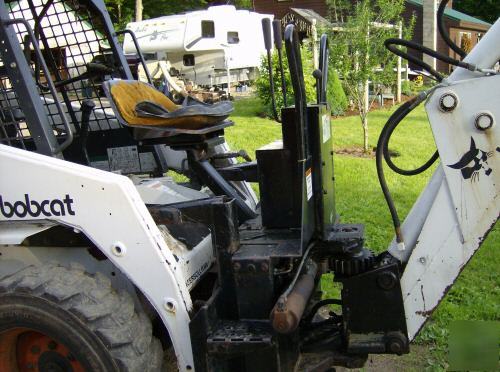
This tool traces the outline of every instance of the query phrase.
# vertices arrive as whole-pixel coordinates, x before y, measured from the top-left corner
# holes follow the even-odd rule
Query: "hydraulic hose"
[[[376,163],[378,179],[380,184],[392,218],[396,236],[396,240],[398,244],[403,244],[404,242],[400,227],[401,223],[391,194],[386,181],[383,166],[383,159],[389,159],[388,163],[389,167],[399,174],[408,175],[413,175],[421,173],[427,169],[437,160],[439,156],[437,152],[422,166],[413,170],[404,170],[399,168],[390,160],[390,156],[388,150],[388,143],[392,134],[395,129],[408,114],[422,102],[426,99],[432,90],[423,92],[401,105],[391,116],[388,120],[381,133],[378,142],[376,152]]]
[[[416,169],[410,170],[402,169],[395,165],[391,158],[388,146],[390,138],[397,127],[406,116],[416,107],[427,98],[436,87],[424,92],[423,92],[401,105],[391,116],[388,120],[381,133],[378,141],[376,153],[376,161],[377,173],[382,190],[390,211],[396,235],[396,242],[404,248],[404,243],[401,231],[401,223],[385,178],[382,159],[384,159],[391,170],[399,174],[406,176],[411,176],[419,174],[428,169],[439,157],[437,150],[426,163]],[[405,59],[413,63],[422,68],[435,78],[440,83],[444,78],[439,72],[423,61],[411,55],[396,46],[401,46],[421,52],[443,62],[472,71],[483,71],[476,66],[450,57],[419,44],[406,40],[394,38],[386,39],[384,44],[387,49],[396,55]],[[441,0],[437,14],[439,32],[446,44],[462,58],[466,57],[466,52],[459,48],[450,38],[445,29],[443,17],[446,6],[449,0]]]
[[[451,65],[464,68],[471,71],[479,71],[476,65],[457,60],[414,42],[396,38],[389,38],[384,43],[385,47],[393,53],[421,67],[434,77],[440,82],[443,80],[443,76],[428,64],[396,47],[396,45],[405,47],[419,51]]]
[[[467,53],[455,44],[451,39],[445,28],[444,20],[443,17],[446,6],[450,0],[444,0],[440,2],[440,4],[437,13],[437,23],[439,32],[441,36],[447,45],[461,57],[462,59],[466,57]]]

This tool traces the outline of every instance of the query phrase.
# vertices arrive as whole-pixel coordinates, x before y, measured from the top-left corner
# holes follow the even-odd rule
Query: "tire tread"
[[[151,321],[142,310],[138,311],[130,294],[125,291],[116,291],[111,286],[111,281],[101,273],[93,275],[86,272],[78,265],[72,265],[68,268],[52,263],[39,266],[28,266],[13,274],[0,279],[0,293],[23,293],[43,298],[54,303],[79,318],[100,339],[123,372],[146,372],[160,371],[163,352],[160,341],[152,336],[152,328]]]

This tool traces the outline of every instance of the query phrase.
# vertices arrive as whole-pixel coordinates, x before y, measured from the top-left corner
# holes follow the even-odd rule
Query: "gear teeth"
[[[345,276],[351,276],[360,274],[367,271],[373,267],[375,263],[375,258],[373,252],[369,250],[364,248],[360,253],[355,256],[334,257],[330,258],[330,265],[335,273],[335,274]]]

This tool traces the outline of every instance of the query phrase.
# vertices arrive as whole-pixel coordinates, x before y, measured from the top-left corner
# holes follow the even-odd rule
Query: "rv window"
[[[237,44],[239,43],[239,39],[238,32],[228,32],[227,35],[227,42],[230,44]]]
[[[214,22],[212,21],[201,21],[202,37],[205,38],[214,38],[215,36],[215,29]]]
[[[157,59],[157,54],[155,53],[143,53],[143,56],[146,61],[153,60],[157,60],[158,58]]]
[[[183,57],[183,62],[184,66],[194,66],[195,64],[195,58],[193,54],[185,54]]]

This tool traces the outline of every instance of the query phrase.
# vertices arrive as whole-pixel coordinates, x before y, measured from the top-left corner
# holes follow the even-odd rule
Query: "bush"
[[[407,80],[406,80],[401,83],[401,93],[407,96],[412,96],[414,95],[416,90],[414,89],[416,88],[412,82]]]
[[[256,81],[257,95],[266,107],[266,113],[271,117],[273,117],[267,59],[264,55],[261,60],[261,65],[259,70],[260,74]],[[312,53],[306,45],[301,47],[301,53],[307,101],[312,102],[316,100],[315,80],[312,74],[313,68],[313,62]],[[274,81],[276,105],[279,116],[281,108],[285,107],[283,100],[281,81],[281,76],[279,66],[279,58],[275,49],[272,55],[272,68]],[[288,68],[288,63],[284,49],[283,52],[283,61],[285,77],[287,101],[287,105],[294,105],[293,89]]]
[[[348,107],[348,101],[337,72],[331,67],[329,69],[327,91],[327,100],[330,105],[332,115],[339,116],[344,114]]]
[[[419,76],[415,79],[402,81],[401,91],[403,95],[410,96],[410,97],[415,95],[422,91],[427,90],[433,86],[433,84],[430,84],[426,83],[424,79],[420,76]]]

